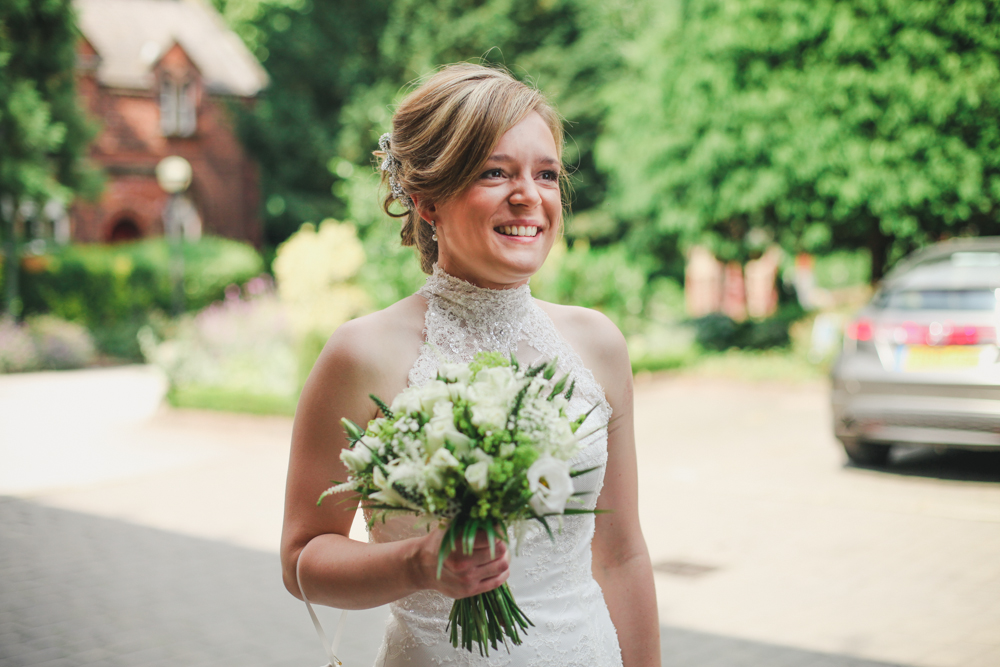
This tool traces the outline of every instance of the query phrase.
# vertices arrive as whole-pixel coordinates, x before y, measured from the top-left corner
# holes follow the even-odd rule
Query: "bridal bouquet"
[[[525,367],[497,353],[479,353],[470,364],[442,364],[436,379],[423,386],[407,388],[389,405],[371,395],[384,416],[372,420],[364,430],[349,420],[343,421],[351,446],[342,451],[341,458],[350,473],[347,481],[327,489],[318,500],[335,493],[350,491],[359,494],[373,521],[399,511],[421,515],[445,529],[438,560],[438,578],[448,555],[457,548],[471,555],[478,530],[486,533],[492,551],[495,538],[507,540],[507,527],[522,528],[529,519],[539,521],[554,540],[547,517],[597,512],[566,505],[574,494],[571,478],[594,469],[571,471],[569,463],[585,434],[577,433],[590,411],[571,421],[565,412],[575,386],[566,376],[555,380],[556,361]],[[487,641],[495,651],[499,642],[518,645],[531,622],[518,607],[506,583],[494,590],[454,602],[448,624],[452,645],[471,651],[475,643],[482,655],[488,655]]]

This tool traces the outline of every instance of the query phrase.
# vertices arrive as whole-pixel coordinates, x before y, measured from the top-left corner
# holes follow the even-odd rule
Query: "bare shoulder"
[[[571,346],[580,356],[585,365],[593,371],[598,382],[604,387],[610,401],[614,404],[613,395],[619,393],[631,379],[631,368],[625,339],[615,324],[606,316],[598,311],[582,307],[561,305],[538,301],[539,306],[549,315],[557,329]]]
[[[328,340],[311,373],[304,394],[325,394],[336,385],[363,389],[362,396],[373,393],[390,399],[405,387],[408,371],[417,357],[422,343],[426,300],[414,294],[385,309],[352,320],[340,326]]]

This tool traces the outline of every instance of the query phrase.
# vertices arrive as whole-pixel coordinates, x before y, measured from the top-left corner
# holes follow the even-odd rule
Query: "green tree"
[[[635,222],[635,239],[651,247],[664,238],[678,237],[687,242],[709,242],[723,258],[739,259],[773,237],[792,251],[866,246],[871,249],[873,281],[906,251],[947,235],[1000,233],[1000,2],[993,0],[926,1],[922,0],[684,0],[654,14],[648,28],[628,47],[629,74],[607,89],[613,110],[598,147],[599,164],[611,174],[611,200],[616,214]]]
[[[71,0],[6,0],[0,7],[0,226],[4,247],[4,271],[5,311],[12,316],[19,315],[17,231],[27,202],[36,210],[51,198],[67,203],[75,192],[94,194],[100,186],[96,173],[87,167],[83,155],[93,131],[77,105],[74,75],[77,34]]]
[[[343,128],[342,109],[379,78],[378,40],[386,23],[389,0],[352,1],[332,0],[314,3],[310,0],[216,0],[216,4],[228,22],[263,64],[272,79],[268,91],[250,108],[237,108],[240,130],[245,145],[261,166],[266,242],[273,247],[295,232],[303,222],[343,217],[344,208],[340,199],[331,193],[337,180],[338,138]],[[363,156],[350,156],[355,163]]]
[[[622,65],[619,45],[636,27],[630,0],[608,3],[595,0],[375,0],[364,3],[333,1],[314,4],[311,0],[215,0],[231,25],[257,54],[273,78],[269,92],[242,120],[244,141],[262,165],[268,240],[273,244],[282,241],[304,221],[333,217],[345,219],[357,205],[349,201],[353,192],[369,192],[350,183],[362,171],[370,171],[378,136],[388,129],[392,106],[403,87],[448,62],[478,60],[506,65],[516,76],[529,78],[546,91],[570,122],[567,161],[576,167],[576,210],[595,210],[604,197],[604,178],[594,165],[592,147],[607,108],[607,101],[597,93]]]

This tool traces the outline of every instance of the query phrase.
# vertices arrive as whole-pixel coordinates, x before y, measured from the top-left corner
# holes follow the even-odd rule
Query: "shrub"
[[[21,290],[26,314],[49,314],[85,325],[92,333],[99,349],[113,356],[134,359],[142,358],[135,338],[137,331],[148,322],[151,313],[158,310],[167,311],[171,306],[172,289],[169,270],[170,252],[165,239],[149,239],[133,243],[114,245],[81,244],[58,248],[50,254],[36,257],[22,267]],[[185,308],[190,311],[198,310],[223,297],[226,285],[245,282],[262,271],[263,265],[259,254],[248,244],[221,238],[206,237],[198,242],[184,244],[185,271],[184,276]]]
[[[298,369],[293,334],[284,308],[265,277],[249,281],[242,291],[234,287],[223,301],[214,303],[196,315],[189,315],[174,323],[159,323],[160,335],[154,326],[144,327],[138,336],[147,360],[161,367],[169,377],[172,392],[178,395],[210,395],[214,392],[220,395],[287,399],[295,396],[298,390]],[[170,334],[165,340],[161,338],[165,333]]]
[[[710,351],[723,351],[731,348],[752,349],[758,350],[787,347],[791,344],[789,330],[792,324],[803,316],[804,312],[797,304],[788,304],[769,318],[737,322],[722,313],[713,313],[691,321],[695,328],[695,341],[704,349]]]
[[[0,372],[5,373],[45,370],[62,370],[82,368],[93,362],[95,351],[94,343],[85,327],[50,316],[35,316],[28,319],[25,324],[19,325],[8,319],[0,319]]]
[[[279,247],[273,265],[279,297],[286,307],[296,333],[301,336],[318,335],[324,340],[341,324],[371,309],[370,300],[366,291],[352,282],[366,260],[365,252],[352,224],[329,219],[322,222],[318,228],[308,222]]]
[[[39,361],[36,349],[31,337],[25,327],[17,325],[11,318],[0,318],[0,373],[10,373],[37,370],[39,366]]]
[[[50,315],[43,315],[30,318],[25,323],[34,343],[41,368],[48,370],[61,370],[83,368],[93,362],[95,354],[95,345],[87,329],[79,324],[65,321]]]

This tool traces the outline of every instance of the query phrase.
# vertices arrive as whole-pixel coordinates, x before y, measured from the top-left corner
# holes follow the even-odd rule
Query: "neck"
[[[494,290],[509,290],[518,288],[528,284],[530,277],[519,278],[515,278],[508,282],[495,282],[487,278],[467,270],[453,262],[442,260],[436,266],[436,270],[441,270],[446,274],[480,288]]]

